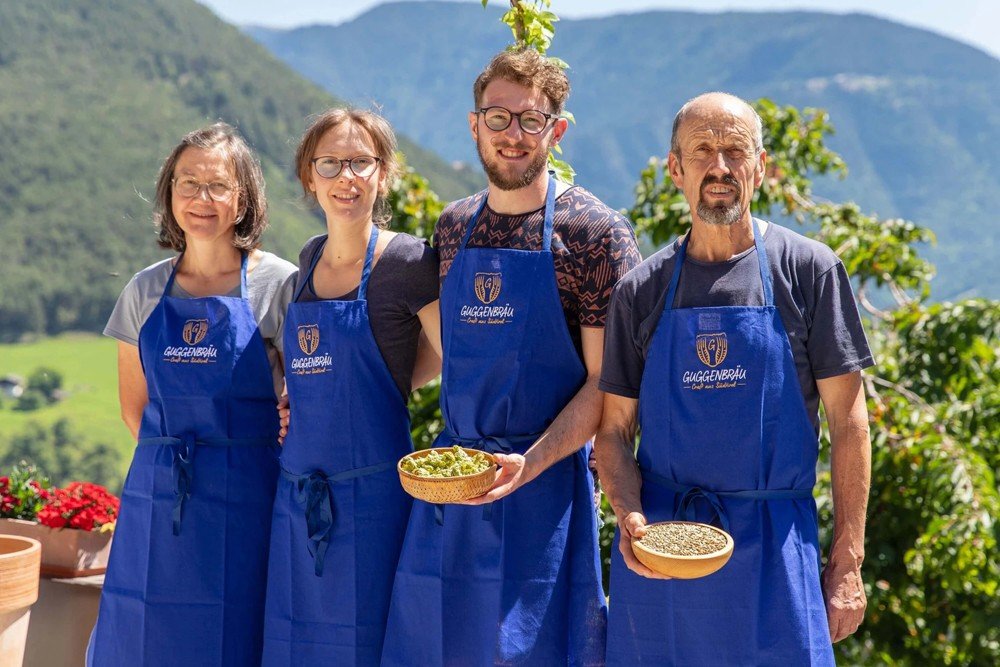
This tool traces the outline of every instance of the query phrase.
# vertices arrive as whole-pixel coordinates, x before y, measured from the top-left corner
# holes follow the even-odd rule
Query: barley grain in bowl
[[[638,560],[648,568],[660,574],[683,579],[699,578],[714,573],[726,564],[731,556],[734,545],[732,537],[726,532],[708,524],[680,521],[666,521],[647,525],[647,533],[641,539],[632,541],[633,552]]]
[[[405,491],[415,498],[433,503],[447,503],[456,502],[482,495],[493,483],[497,466],[495,458],[490,453],[455,446],[429,449],[411,453],[401,458],[397,466],[401,483]]]

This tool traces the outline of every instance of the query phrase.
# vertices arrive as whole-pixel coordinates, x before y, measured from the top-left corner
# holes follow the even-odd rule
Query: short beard
[[[547,165],[547,150],[541,150],[536,158],[528,164],[523,173],[518,177],[509,177],[502,173],[498,167],[487,160],[480,142],[477,141],[477,151],[483,168],[491,185],[503,191],[511,191],[523,188],[534,182],[545,169]]]
[[[710,225],[726,226],[730,226],[738,222],[742,217],[742,211],[738,200],[731,205],[715,206],[710,206],[702,202],[698,203],[697,210],[699,218],[704,222]]]
[[[735,201],[730,205],[711,206],[700,200],[696,209],[699,218],[707,224],[721,226],[730,226],[738,222],[742,217],[741,202],[741,188],[735,178],[728,174],[722,178],[706,176],[701,185],[700,191],[710,184],[717,183],[729,185],[735,188]]]

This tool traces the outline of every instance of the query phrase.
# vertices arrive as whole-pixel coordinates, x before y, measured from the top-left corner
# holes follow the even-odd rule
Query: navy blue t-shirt
[[[846,269],[837,256],[825,245],[770,222],[765,229],[764,240],[774,284],[774,298],[790,342],[807,412],[817,430],[819,395],[815,381],[855,371],[874,365]],[[666,296],[679,248],[679,240],[657,252],[623,277],[612,295],[605,332],[605,346],[600,387],[605,392],[637,399],[649,346],[665,306]],[[673,308],[764,305],[763,292],[755,246],[725,262],[707,263],[685,257]]]

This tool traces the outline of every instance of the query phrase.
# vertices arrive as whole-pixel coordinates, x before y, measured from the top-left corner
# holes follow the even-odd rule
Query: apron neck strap
[[[544,211],[543,235],[541,251],[550,251],[554,222],[554,209],[556,182],[553,172],[549,172]],[[471,217],[464,234],[460,248],[465,249],[478,220],[485,208],[488,198],[488,192],[474,213]]]
[[[247,281],[247,270],[249,253],[241,251],[241,269],[240,292],[241,298],[246,299],[248,294]],[[169,296],[175,282],[176,272],[183,257],[183,253],[180,254],[174,264],[167,282],[164,289],[162,296]]]
[[[358,290],[358,300],[366,300],[366,296],[367,288],[373,264],[374,256],[379,230],[377,226],[373,223],[372,225],[360,282]]]
[[[763,288],[764,306],[774,306],[773,287],[771,273],[763,238],[756,218],[752,218],[752,227],[759,270]],[[665,309],[673,309],[674,300],[678,286],[683,262],[686,257],[686,250],[691,234],[689,230],[678,251],[667,294],[665,305]]]
[[[357,300],[365,300],[368,282],[373,264],[374,253],[379,231],[377,226],[373,223],[370,234],[358,290]],[[312,257],[307,272],[299,280],[298,286],[293,297],[293,302],[298,302],[304,289],[308,284],[321,257],[328,240],[328,236],[317,248]]]
[[[754,238],[757,254],[759,272],[760,272],[763,289],[763,293],[765,306],[774,306],[773,283],[771,273],[764,241],[756,218],[752,218],[752,223]]]

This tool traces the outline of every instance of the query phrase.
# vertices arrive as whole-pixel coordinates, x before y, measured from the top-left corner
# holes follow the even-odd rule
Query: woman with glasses
[[[265,619],[264,665],[379,665],[394,573],[410,508],[410,499],[401,489],[395,467],[398,459],[412,450],[407,402],[410,391],[438,374],[440,367],[437,257],[424,240],[385,229],[390,217],[386,197],[399,168],[394,134],[385,119],[367,111],[336,109],[321,114],[301,139],[295,159],[305,197],[317,203],[326,218],[327,233],[308,241],[301,254],[297,285],[284,322],[285,373],[291,416],[281,455],[281,476],[274,504]]]
[[[165,160],[157,182],[155,209],[160,245],[179,254],[140,271],[124,288],[104,333],[119,340],[119,388],[122,419],[139,442],[125,482],[120,514],[87,661],[89,665],[258,665],[262,649],[264,590],[271,512],[278,473],[276,391],[281,385],[280,339],[277,335],[292,285],[295,266],[258,248],[268,221],[263,179],[257,159],[232,127],[219,123],[186,135]]]

